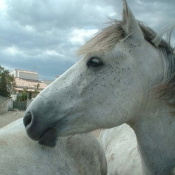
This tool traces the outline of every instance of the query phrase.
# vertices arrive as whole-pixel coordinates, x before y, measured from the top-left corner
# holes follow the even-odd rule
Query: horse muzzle
[[[32,140],[37,141],[38,141],[38,143],[45,146],[54,147],[56,146],[57,136],[57,131],[53,127],[45,128],[41,127],[44,125],[38,126],[37,123],[38,123],[37,120],[38,117],[34,117],[30,111],[27,111],[24,116],[23,121],[27,134]]]

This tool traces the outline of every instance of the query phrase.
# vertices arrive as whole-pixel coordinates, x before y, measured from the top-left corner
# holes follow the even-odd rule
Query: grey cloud
[[[75,63],[78,59],[75,53],[77,49],[82,43],[71,43],[69,40],[74,29],[99,29],[103,28],[108,20],[108,16],[114,18],[121,19],[122,13],[122,0],[70,0],[72,1],[66,0],[63,1],[59,0],[50,0],[52,1],[42,0],[38,1],[34,0],[7,0],[7,4],[6,15],[0,15],[1,24],[0,31],[0,65],[10,68],[17,68],[30,70],[36,69],[43,79],[45,77],[50,78],[62,73],[69,67]],[[175,15],[174,6],[175,8],[175,1],[173,0],[166,1],[162,0],[128,0],[128,3],[134,14],[138,20],[145,22],[151,27],[157,31],[174,19]],[[15,47],[19,52],[14,55],[9,53],[7,48],[10,48]],[[84,40],[88,40],[90,36],[84,36]],[[46,52],[55,52],[55,54],[49,54]],[[175,37],[175,31],[173,34],[173,40]]]
[[[35,55],[35,57],[26,55],[21,55],[19,54],[9,57],[2,53],[0,53],[2,60],[1,59],[1,64],[11,69],[15,67],[21,69],[37,71],[39,73],[40,77],[40,79],[51,79],[53,80],[56,76],[61,74],[67,69],[72,66],[75,62],[74,60],[64,59],[59,59],[59,57],[43,55]],[[8,63],[9,63],[14,66],[10,67]]]
[[[95,26],[100,25],[105,21],[105,16],[103,16],[103,12],[97,7],[102,7],[100,6],[104,3],[103,2],[97,1],[83,1],[79,0],[65,1],[47,1],[43,0],[39,1],[30,0],[32,1],[22,0],[12,0],[7,4],[9,5],[8,12],[9,18],[18,22],[22,25],[31,25],[38,29],[42,32],[44,30],[50,30],[56,27],[57,28],[83,27],[89,23],[90,21],[90,24]]]

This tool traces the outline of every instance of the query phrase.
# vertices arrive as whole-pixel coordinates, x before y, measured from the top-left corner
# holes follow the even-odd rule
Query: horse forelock
[[[101,51],[105,52],[111,50],[118,41],[124,37],[124,32],[122,28],[121,27],[120,21],[112,20],[110,22],[111,25],[103,29],[94,35],[92,39],[91,39],[82,46],[78,51],[78,55],[85,55],[91,52],[92,53],[101,52]]]

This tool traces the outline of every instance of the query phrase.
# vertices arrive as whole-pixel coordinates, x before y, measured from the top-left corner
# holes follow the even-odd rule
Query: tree
[[[23,88],[23,91],[17,94],[17,101],[20,102],[25,102],[27,99],[27,92],[28,88],[26,87],[27,88]]]
[[[5,97],[9,97],[10,95],[13,91],[14,85],[15,87],[15,82],[14,77],[9,74],[9,71],[4,68],[5,67],[0,66],[0,95]]]
[[[40,84],[36,84],[38,85],[35,85],[35,92],[39,92],[39,90]]]

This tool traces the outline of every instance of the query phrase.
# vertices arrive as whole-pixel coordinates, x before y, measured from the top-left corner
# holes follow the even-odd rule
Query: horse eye
[[[99,67],[103,65],[103,64],[102,60],[101,62],[99,58],[93,57],[87,62],[87,66],[90,67]]]

